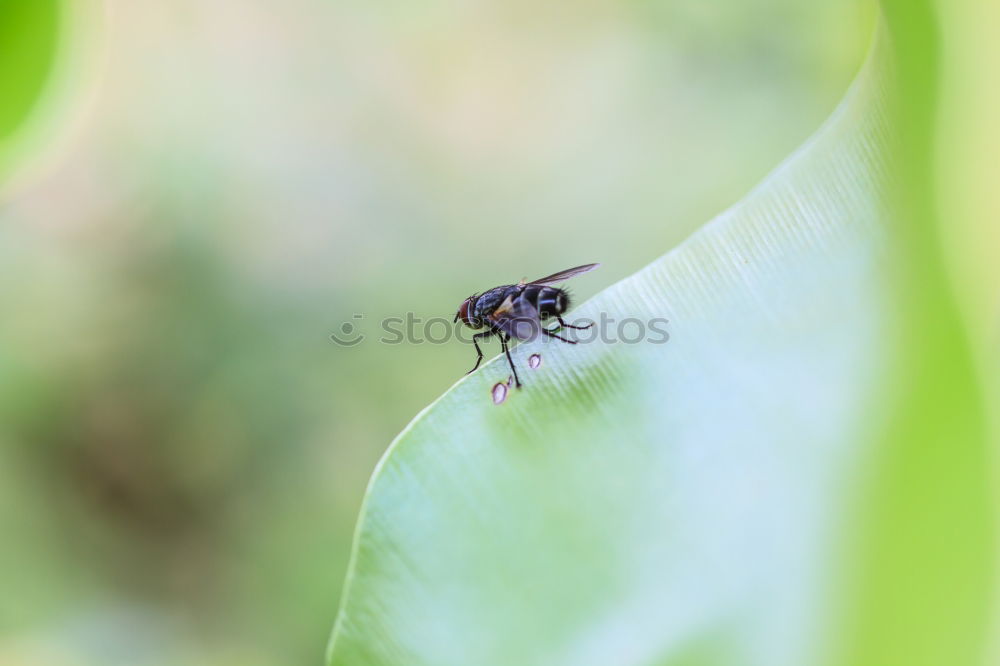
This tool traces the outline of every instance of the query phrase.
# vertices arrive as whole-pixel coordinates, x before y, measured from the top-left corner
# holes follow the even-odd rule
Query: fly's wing
[[[532,341],[540,335],[542,326],[538,311],[526,298],[521,297],[520,292],[507,297],[496,310],[487,316],[491,323],[505,333],[516,339],[523,341]]]
[[[564,270],[548,276],[530,282],[530,284],[549,285],[561,282],[569,279],[577,275],[588,272],[600,266],[599,262],[580,266]]]

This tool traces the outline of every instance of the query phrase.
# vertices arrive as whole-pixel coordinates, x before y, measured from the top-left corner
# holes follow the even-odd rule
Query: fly
[[[600,264],[594,263],[571,268],[537,280],[495,287],[481,294],[475,294],[464,300],[455,317],[455,323],[460,320],[472,329],[488,329],[472,336],[478,357],[475,366],[467,374],[476,371],[484,356],[477,342],[495,336],[500,339],[503,351],[509,363],[517,389],[521,386],[509,349],[509,344],[512,339],[531,341],[542,335],[570,344],[577,343],[557,334],[562,328],[581,330],[594,325],[576,326],[566,323],[561,316],[570,306],[570,296],[565,290],[550,286],[597,268]],[[553,318],[558,322],[558,327],[550,330],[543,327],[542,323]]]

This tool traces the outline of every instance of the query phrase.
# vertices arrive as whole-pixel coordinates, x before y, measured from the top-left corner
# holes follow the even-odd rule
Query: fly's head
[[[482,328],[484,324],[481,318],[474,316],[474,304],[478,295],[473,295],[463,301],[454,319],[455,323],[460,320],[467,326],[474,329]]]

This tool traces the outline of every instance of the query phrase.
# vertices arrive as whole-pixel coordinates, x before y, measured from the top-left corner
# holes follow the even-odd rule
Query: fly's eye
[[[473,327],[473,323],[470,319],[469,312],[469,308],[470,302],[467,298],[461,305],[456,316],[456,319],[459,319],[467,326]]]

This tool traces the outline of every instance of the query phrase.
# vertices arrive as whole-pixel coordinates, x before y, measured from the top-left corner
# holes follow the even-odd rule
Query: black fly
[[[512,371],[517,389],[521,385],[509,351],[508,343],[513,339],[529,341],[543,335],[571,344],[577,343],[556,334],[561,328],[586,329],[593,324],[581,327],[568,324],[560,317],[569,307],[569,294],[564,290],[550,286],[599,267],[596,263],[568,269],[534,281],[496,287],[482,294],[469,297],[461,305],[455,317],[456,322],[460,319],[466,325],[474,329],[485,328],[489,330],[473,335],[473,340],[478,356],[476,363],[470,373],[477,369],[483,358],[483,354],[478,344],[478,339],[486,339],[494,335],[500,338],[502,347]],[[554,317],[560,326],[551,330],[544,328],[541,322]]]

